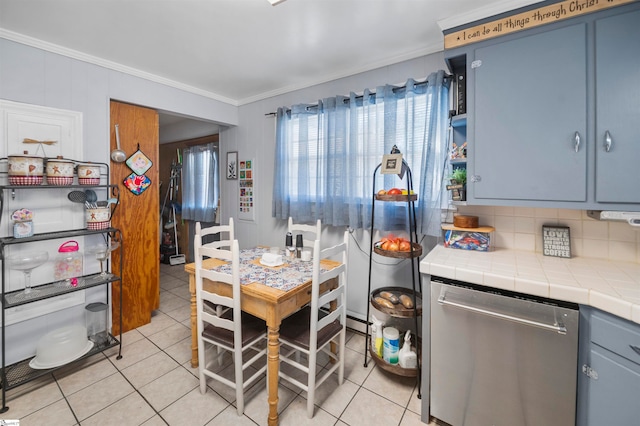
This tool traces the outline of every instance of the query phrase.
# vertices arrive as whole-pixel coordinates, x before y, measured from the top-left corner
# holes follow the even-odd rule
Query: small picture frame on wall
[[[237,150],[232,152],[228,152],[227,154],[226,175],[228,180],[238,180],[238,154]]]
[[[543,243],[543,254],[547,256],[567,258],[571,258],[570,228],[565,226],[551,226],[543,225],[542,229]]]

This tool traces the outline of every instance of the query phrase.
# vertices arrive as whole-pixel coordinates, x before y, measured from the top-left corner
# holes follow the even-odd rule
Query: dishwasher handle
[[[447,300],[446,300],[444,292],[438,298],[438,304],[447,305],[459,308],[473,312],[522,324],[533,326],[552,331],[565,335],[567,331],[566,327],[562,324],[557,324],[551,325],[514,316],[500,313]]]

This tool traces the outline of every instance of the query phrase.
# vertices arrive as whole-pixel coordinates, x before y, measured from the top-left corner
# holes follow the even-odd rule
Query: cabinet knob
[[[579,152],[579,149],[581,141],[580,135],[578,131],[576,131],[574,137],[574,148],[576,153]]]
[[[612,146],[612,138],[610,132],[607,130],[605,133],[605,142],[604,147],[606,152],[609,152]]]

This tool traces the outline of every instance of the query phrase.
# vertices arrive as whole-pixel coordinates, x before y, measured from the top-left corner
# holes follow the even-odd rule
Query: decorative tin
[[[51,159],[47,160],[46,169],[47,183],[50,185],[63,186],[67,186],[73,183],[75,163],[69,160],[64,160],[60,155],[55,159]]]
[[[110,218],[111,210],[108,206],[104,207],[88,208],[86,211],[86,215],[87,229],[92,230],[99,230],[106,229],[110,227]]]
[[[12,219],[14,222],[13,230],[14,238],[23,238],[33,236],[34,232],[33,221],[33,213],[29,210],[25,208],[14,211],[12,215]]]
[[[28,155],[28,151],[24,151],[25,155],[14,155],[8,157],[8,169],[9,185],[38,185],[42,184],[44,172],[44,161],[42,157],[32,156]]]
[[[100,166],[96,165],[90,165],[84,164],[78,166],[78,183],[81,185],[100,185]]]

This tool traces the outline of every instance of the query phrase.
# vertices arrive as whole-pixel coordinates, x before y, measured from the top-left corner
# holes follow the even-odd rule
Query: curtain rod
[[[404,85],[396,87],[395,86],[392,90],[394,93],[401,90],[406,89],[406,84],[404,84]],[[416,86],[420,86],[428,84],[428,79],[424,80],[426,81],[416,83]],[[278,113],[274,112],[264,113],[265,116],[274,116]],[[365,97],[362,95],[357,95],[355,98],[357,100],[362,99]],[[453,76],[449,74],[445,74],[445,79],[450,78],[454,77]],[[315,104],[312,104],[308,106],[311,107],[316,107],[319,105]],[[370,94],[375,95],[375,91]],[[345,99],[345,104],[348,100],[349,99]]]

